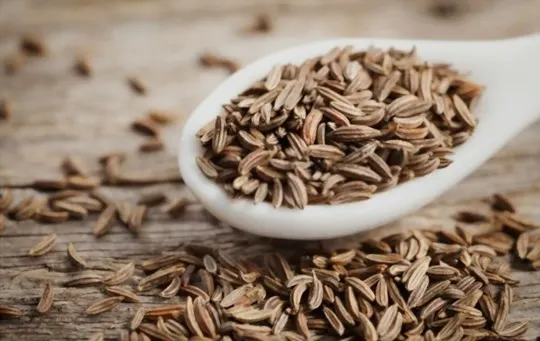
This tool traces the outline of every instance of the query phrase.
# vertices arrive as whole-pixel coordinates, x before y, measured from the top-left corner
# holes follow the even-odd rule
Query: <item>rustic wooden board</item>
[[[21,186],[35,179],[60,176],[59,162],[66,154],[78,155],[94,171],[98,171],[97,156],[115,149],[129,153],[125,168],[146,171],[176,169],[176,144],[182,120],[199,101],[227,75],[222,70],[201,70],[196,63],[198,51],[213,51],[234,57],[245,63],[272,51],[306,41],[341,36],[371,36],[439,38],[499,38],[540,31],[540,0],[457,2],[457,12],[449,18],[436,17],[431,10],[433,0],[398,1],[318,0],[309,1],[195,0],[132,1],[4,0],[0,2],[0,58],[15,51],[20,35],[26,32],[42,33],[50,48],[50,55],[44,59],[33,60],[14,76],[0,75],[0,98],[7,97],[13,102],[14,118],[8,123],[0,123],[0,186]],[[152,209],[140,238],[135,238],[118,225],[97,241],[90,232],[94,218],[57,225],[40,225],[33,222],[10,223],[0,234],[0,300],[26,309],[29,314],[16,321],[0,321],[0,340],[81,340],[102,329],[112,339],[126,323],[137,307],[126,303],[114,311],[88,319],[82,311],[102,295],[97,289],[58,289],[56,302],[51,314],[39,316],[31,309],[37,302],[45,279],[61,284],[74,271],[65,262],[65,249],[69,242],[75,243],[81,254],[90,261],[90,268],[99,271],[110,270],[128,258],[143,259],[186,242],[198,242],[246,253],[280,250],[286,252],[307,243],[275,241],[244,234],[212,219],[195,203],[182,218],[171,220],[157,209]],[[497,191],[509,194],[526,216],[540,220],[540,127],[538,123],[527,129],[476,172],[438,200],[415,214],[370,233],[356,236],[350,241],[403,228],[437,224],[452,225],[450,217],[460,208],[487,208],[482,199]],[[181,116],[177,124],[166,129],[167,151],[141,156],[136,149],[142,138],[129,130],[130,122],[152,108],[171,109]],[[540,335],[540,273],[514,272],[521,282],[512,319],[531,321],[527,340]],[[145,188],[105,188],[114,199],[136,200],[142,191],[163,189],[172,198],[187,194],[182,184],[164,184]],[[276,29],[266,35],[244,35],[241,30],[259,11],[269,11],[275,18]],[[44,235],[54,231],[60,239],[53,252],[37,260],[26,257],[28,249]],[[70,70],[74,56],[81,51],[89,54],[95,70],[95,78],[81,79]],[[125,76],[139,75],[150,88],[149,96],[134,96],[125,84]],[[155,298],[143,295],[144,303],[159,304]],[[19,198],[32,191],[20,189],[16,191]],[[327,241],[325,245],[343,241]]]

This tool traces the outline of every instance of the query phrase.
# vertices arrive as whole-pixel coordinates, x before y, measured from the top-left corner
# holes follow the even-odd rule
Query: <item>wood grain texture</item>
[[[0,186],[22,186],[35,179],[61,176],[59,165],[64,155],[78,155],[97,175],[99,155],[115,150],[128,152],[125,169],[150,172],[176,169],[176,143],[183,118],[227,75],[222,70],[203,70],[197,66],[197,54],[202,51],[217,52],[246,63],[275,50],[312,40],[344,36],[370,36],[438,38],[499,38],[540,31],[540,0],[456,1],[456,12],[450,18],[438,18],[432,11],[434,0],[393,0],[383,1],[333,0],[292,1],[214,0],[136,0],[79,0],[1,0],[0,5],[0,59],[15,51],[21,34],[29,32],[42,35],[50,49],[49,57],[32,60],[15,75],[0,74],[0,98],[9,98],[13,105],[13,119],[6,123],[0,121]],[[472,175],[435,202],[413,215],[374,231],[343,240],[308,243],[277,241],[244,234],[212,219],[196,204],[191,205],[184,216],[171,220],[157,208],[151,208],[141,234],[137,239],[124,228],[116,225],[99,241],[90,232],[96,217],[57,225],[42,225],[32,222],[9,223],[0,234],[0,300],[24,309],[27,314],[19,320],[0,321],[0,340],[86,340],[96,331],[104,331],[108,339],[114,338],[137,308],[137,304],[121,304],[117,309],[95,317],[86,317],[84,310],[103,295],[98,289],[56,289],[54,306],[49,314],[40,316],[34,311],[46,279],[60,284],[76,272],[66,259],[65,251],[69,242],[73,243],[92,269],[105,273],[125,263],[127,258],[141,260],[187,242],[197,242],[250,254],[274,250],[285,252],[314,245],[328,247],[409,227],[452,224],[451,216],[459,209],[470,208],[488,209],[483,200],[494,192],[507,193],[526,216],[540,220],[540,126],[539,122],[527,129]],[[137,149],[143,138],[129,130],[131,120],[154,108],[172,110],[180,115],[178,122],[164,131],[167,150],[153,154],[138,154]],[[516,272],[515,276],[521,281],[511,320],[530,320],[529,341],[540,334],[540,273]],[[162,184],[146,188],[105,188],[106,193],[115,199],[136,201],[141,193],[150,189],[163,190],[172,198],[189,194],[182,184]],[[267,35],[245,35],[240,31],[260,11],[270,11],[276,28]],[[52,232],[58,234],[58,242],[52,253],[36,259],[25,256],[28,250],[45,235]],[[87,79],[76,76],[71,69],[75,56],[86,52],[94,69],[94,76]],[[150,89],[147,96],[135,96],[125,83],[128,76],[140,76]],[[158,304],[165,301],[142,295],[144,305]],[[33,191],[19,188],[16,193],[19,199]]]

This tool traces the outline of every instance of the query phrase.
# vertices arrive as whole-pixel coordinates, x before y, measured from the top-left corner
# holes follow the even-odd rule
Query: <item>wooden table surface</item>
[[[178,1],[122,0],[2,0],[0,4],[0,59],[15,51],[22,33],[37,33],[43,36],[51,52],[46,58],[33,60],[14,76],[0,75],[0,98],[9,98],[13,105],[13,119],[0,123],[0,186],[23,186],[37,178],[60,177],[59,163],[65,155],[77,155],[94,171],[98,171],[97,156],[115,150],[128,153],[125,169],[150,172],[170,171],[176,168],[176,145],[182,121],[205,95],[227,76],[224,70],[203,70],[196,63],[200,51],[213,51],[247,63],[270,52],[303,42],[332,37],[364,36],[435,38],[502,38],[540,31],[540,0],[525,0],[455,1],[454,11],[445,17],[433,8],[433,0],[384,1],[338,0],[287,1],[283,0],[184,0]],[[90,318],[83,313],[87,306],[103,296],[97,289],[57,289],[56,302],[51,313],[40,317],[33,311],[45,279],[61,284],[74,270],[65,263],[65,248],[72,241],[95,271],[107,270],[130,259],[145,259],[186,242],[197,242],[248,253],[274,249],[286,251],[304,244],[263,239],[242,233],[211,219],[195,203],[182,218],[171,220],[157,209],[151,209],[140,237],[136,238],[118,225],[99,241],[90,233],[95,217],[56,225],[42,225],[32,221],[10,222],[0,234],[0,301],[18,306],[29,313],[18,320],[0,321],[0,340],[85,340],[95,331],[103,330],[112,339],[134,313],[135,305],[122,305],[118,310]],[[540,127],[539,123],[528,128],[467,179],[435,202],[416,213],[369,234],[388,233],[389,229],[450,224],[452,214],[463,208],[487,209],[483,199],[495,192],[505,193],[515,201],[524,215],[540,220]],[[180,115],[178,122],[164,131],[167,149],[160,153],[142,155],[136,150],[143,138],[129,129],[130,122],[154,108],[172,110]],[[526,339],[540,335],[540,273],[515,271],[515,275],[521,282],[512,319],[532,321]],[[170,183],[141,188],[105,188],[114,199],[136,200],[142,191],[163,190],[172,198],[187,195],[183,185]],[[271,12],[275,28],[270,33],[247,35],[240,31],[260,12]],[[58,243],[53,252],[37,259],[26,256],[29,248],[47,234],[58,233]],[[73,59],[78,53],[86,53],[92,62],[96,75],[88,79],[77,77],[71,70]],[[126,85],[125,76],[138,76],[149,86],[148,96],[135,96]],[[144,303],[159,304],[155,297],[143,296]],[[19,198],[33,191],[28,189],[16,189]]]

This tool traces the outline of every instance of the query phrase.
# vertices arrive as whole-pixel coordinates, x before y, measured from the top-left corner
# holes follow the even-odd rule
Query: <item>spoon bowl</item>
[[[503,146],[509,140],[537,119],[540,113],[540,68],[537,63],[540,58],[540,34],[512,39],[495,41],[438,41],[370,39],[337,39],[314,43],[288,49],[267,56],[247,66],[231,76],[215,89],[194,111],[185,124],[179,147],[179,167],[185,182],[206,209],[218,218],[235,227],[257,235],[288,239],[325,239],[345,236],[381,226],[424,206],[448,190],[477,168]],[[394,48],[410,50],[414,45],[422,59],[432,62],[450,63],[458,70],[468,72],[474,82],[485,85],[486,89],[475,111],[479,123],[469,140],[463,145],[455,149],[454,162],[448,167],[399,185],[385,192],[377,193],[369,200],[336,205],[309,205],[303,210],[276,208],[265,202],[255,205],[252,201],[244,199],[232,199],[215,183],[205,177],[196,165],[195,158],[204,152],[195,136],[196,132],[220,113],[221,106],[267,74],[274,65],[289,63],[300,64],[305,60],[325,53],[335,47],[343,47],[348,45],[358,51],[373,46],[380,48]]]

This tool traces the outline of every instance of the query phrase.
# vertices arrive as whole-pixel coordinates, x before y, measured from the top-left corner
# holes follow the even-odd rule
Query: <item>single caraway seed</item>
[[[0,315],[1,317],[14,318],[19,317],[23,315],[23,311],[15,307],[5,304],[0,303]]]
[[[117,297],[111,297],[104,299],[101,300],[95,303],[86,309],[86,313],[89,315],[96,315],[112,309],[118,305],[118,304],[124,300],[124,299],[125,298],[116,296]]]
[[[39,313],[45,313],[49,311],[53,304],[54,296],[54,292],[52,284],[49,282],[47,282],[44,289],[41,297],[36,309]]]
[[[139,118],[134,121],[131,125],[132,129],[142,134],[156,137],[158,136],[161,129],[159,125],[156,124],[153,120],[146,118]]]
[[[68,258],[73,264],[83,268],[87,267],[87,263],[78,253],[75,247],[72,243],[69,243],[67,250],[67,254]]]
[[[152,137],[147,139],[143,142],[141,144],[139,147],[139,151],[147,153],[164,150],[163,149],[165,148],[164,142],[158,137]]]
[[[56,243],[57,237],[57,235],[53,233],[53,234],[48,235],[45,237],[33,247],[29,250],[28,255],[31,256],[41,256],[45,254],[53,249]]]
[[[0,213],[0,232],[5,228],[6,224],[6,219],[5,215],[4,215]]]
[[[176,119],[176,115],[173,113],[168,111],[162,110],[152,110],[147,113],[148,118],[159,124],[168,124],[174,122]]]
[[[88,176],[88,172],[87,168],[80,159],[74,156],[68,156],[66,157],[65,157],[62,163],[62,168],[64,171],[66,175],[70,176],[74,175],[83,176],[83,177]]]
[[[230,72],[230,73],[234,73],[239,68],[239,64],[235,61],[231,59],[208,52],[206,52],[199,55],[199,62],[203,67],[214,68],[223,68]]]
[[[98,219],[93,228],[94,235],[98,237],[102,236],[107,233],[110,227],[115,219],[116,209],[116,205],[109,205],[100,215]]]
[[[67,184],[66,180],[62,179],[38,179],[33,182],[32,187],[38,190],[42,190],[46,191],[51,190],[60,190],[66,188]]]
[[[145,215],[147,211],[147,206],[145,205],[137,205],[131,212],[131,214],[127,223],[129,228],[133,233],[138,234],[140,231]]]
[[[81,219],[85,218],[88,214],[88,210],[84,207],[75,203],[66,201],[55,201],[52,206],[54,207],[54,209],[63,211],[67,213],[68,213],[69,217],[77,219]]]
[[[155,192],[151,192],[143,193],[141,196],[138,201],[138,204],[142,205],[146,205],[148,207],[157,206],[167,201],[167,197],[165,193],[160,191],[158,192],[153,191]]]
[[[81,176],[75,175],[77,176],[72,176],[67,178],[67,183],[68,187],[72,188],[72,189],[87,190],[93,189],[98,187],[101,183],[101,179],[97,178],[98,177],[85,176]]]
[[[140,299],[136,294],[129,290],[121,287],[113,286],[109,286],[104,288],[105,292],[112,296],[119,296],[123,297],[125,302],[139,303]]]
[[[132,91],[136,94],[140,95],[144,95],[148,92],[147,88],[140,78],[136,77],[127,77],[127,82]]]
[[[132,261],[122,267],[109,277],[105,278],[104,280],[104,284],[110,286],[115,286],[123,283],[132,277],[135,270],[135,265]]]
[[[77,74],[84,77],[88,77],[92,75],[93,74],[93,70],[92,66],[88,57],[84,55],[81,55],[76,57],[74,63],[73,68],[76,74]]]
[[[180,198],[178,199],[177,199],[168,206],[163,209],[163,211],[172,217],[177,217],[183,214],[189,204],[189,200],[186,198]]]
[[[31,56],[37,56],[41,57],[46,55],[48,51],[46,46],[42,38],[34,35],[27,35],[22,38],[20,44],[20,50],[25,54]]]
[[[41,210],[36,213],[34,219],[37,221],[44,223],[56,224],[64,222],[68,220],[69,218],[69,213],[67,212],[59,212],[47,210]]]
[[[271,31],[272,29],[272,21],[268,13],[263,13],[258,15],[245,27],[245,31],[249,33],[267,33]]]
[[[145,316],[146,312],[145,308],[141,307],[137,309],[137,310],[133,316],[130,323],[130,328],[131,330],[135,330],[139,327],[143,320]]]
[[[95,286],[100,285],[103,283],[103,279],[101,275],[95,273],[89,272],[87,273],[83,273],[75,276],[67,281],[63,284],[66,287],[80,287]]]
[[[11,101],[10,103],[7,99],[4,99],[0,100],[0,120],[7,120],[11,118],[12,114],[12,108]]]

